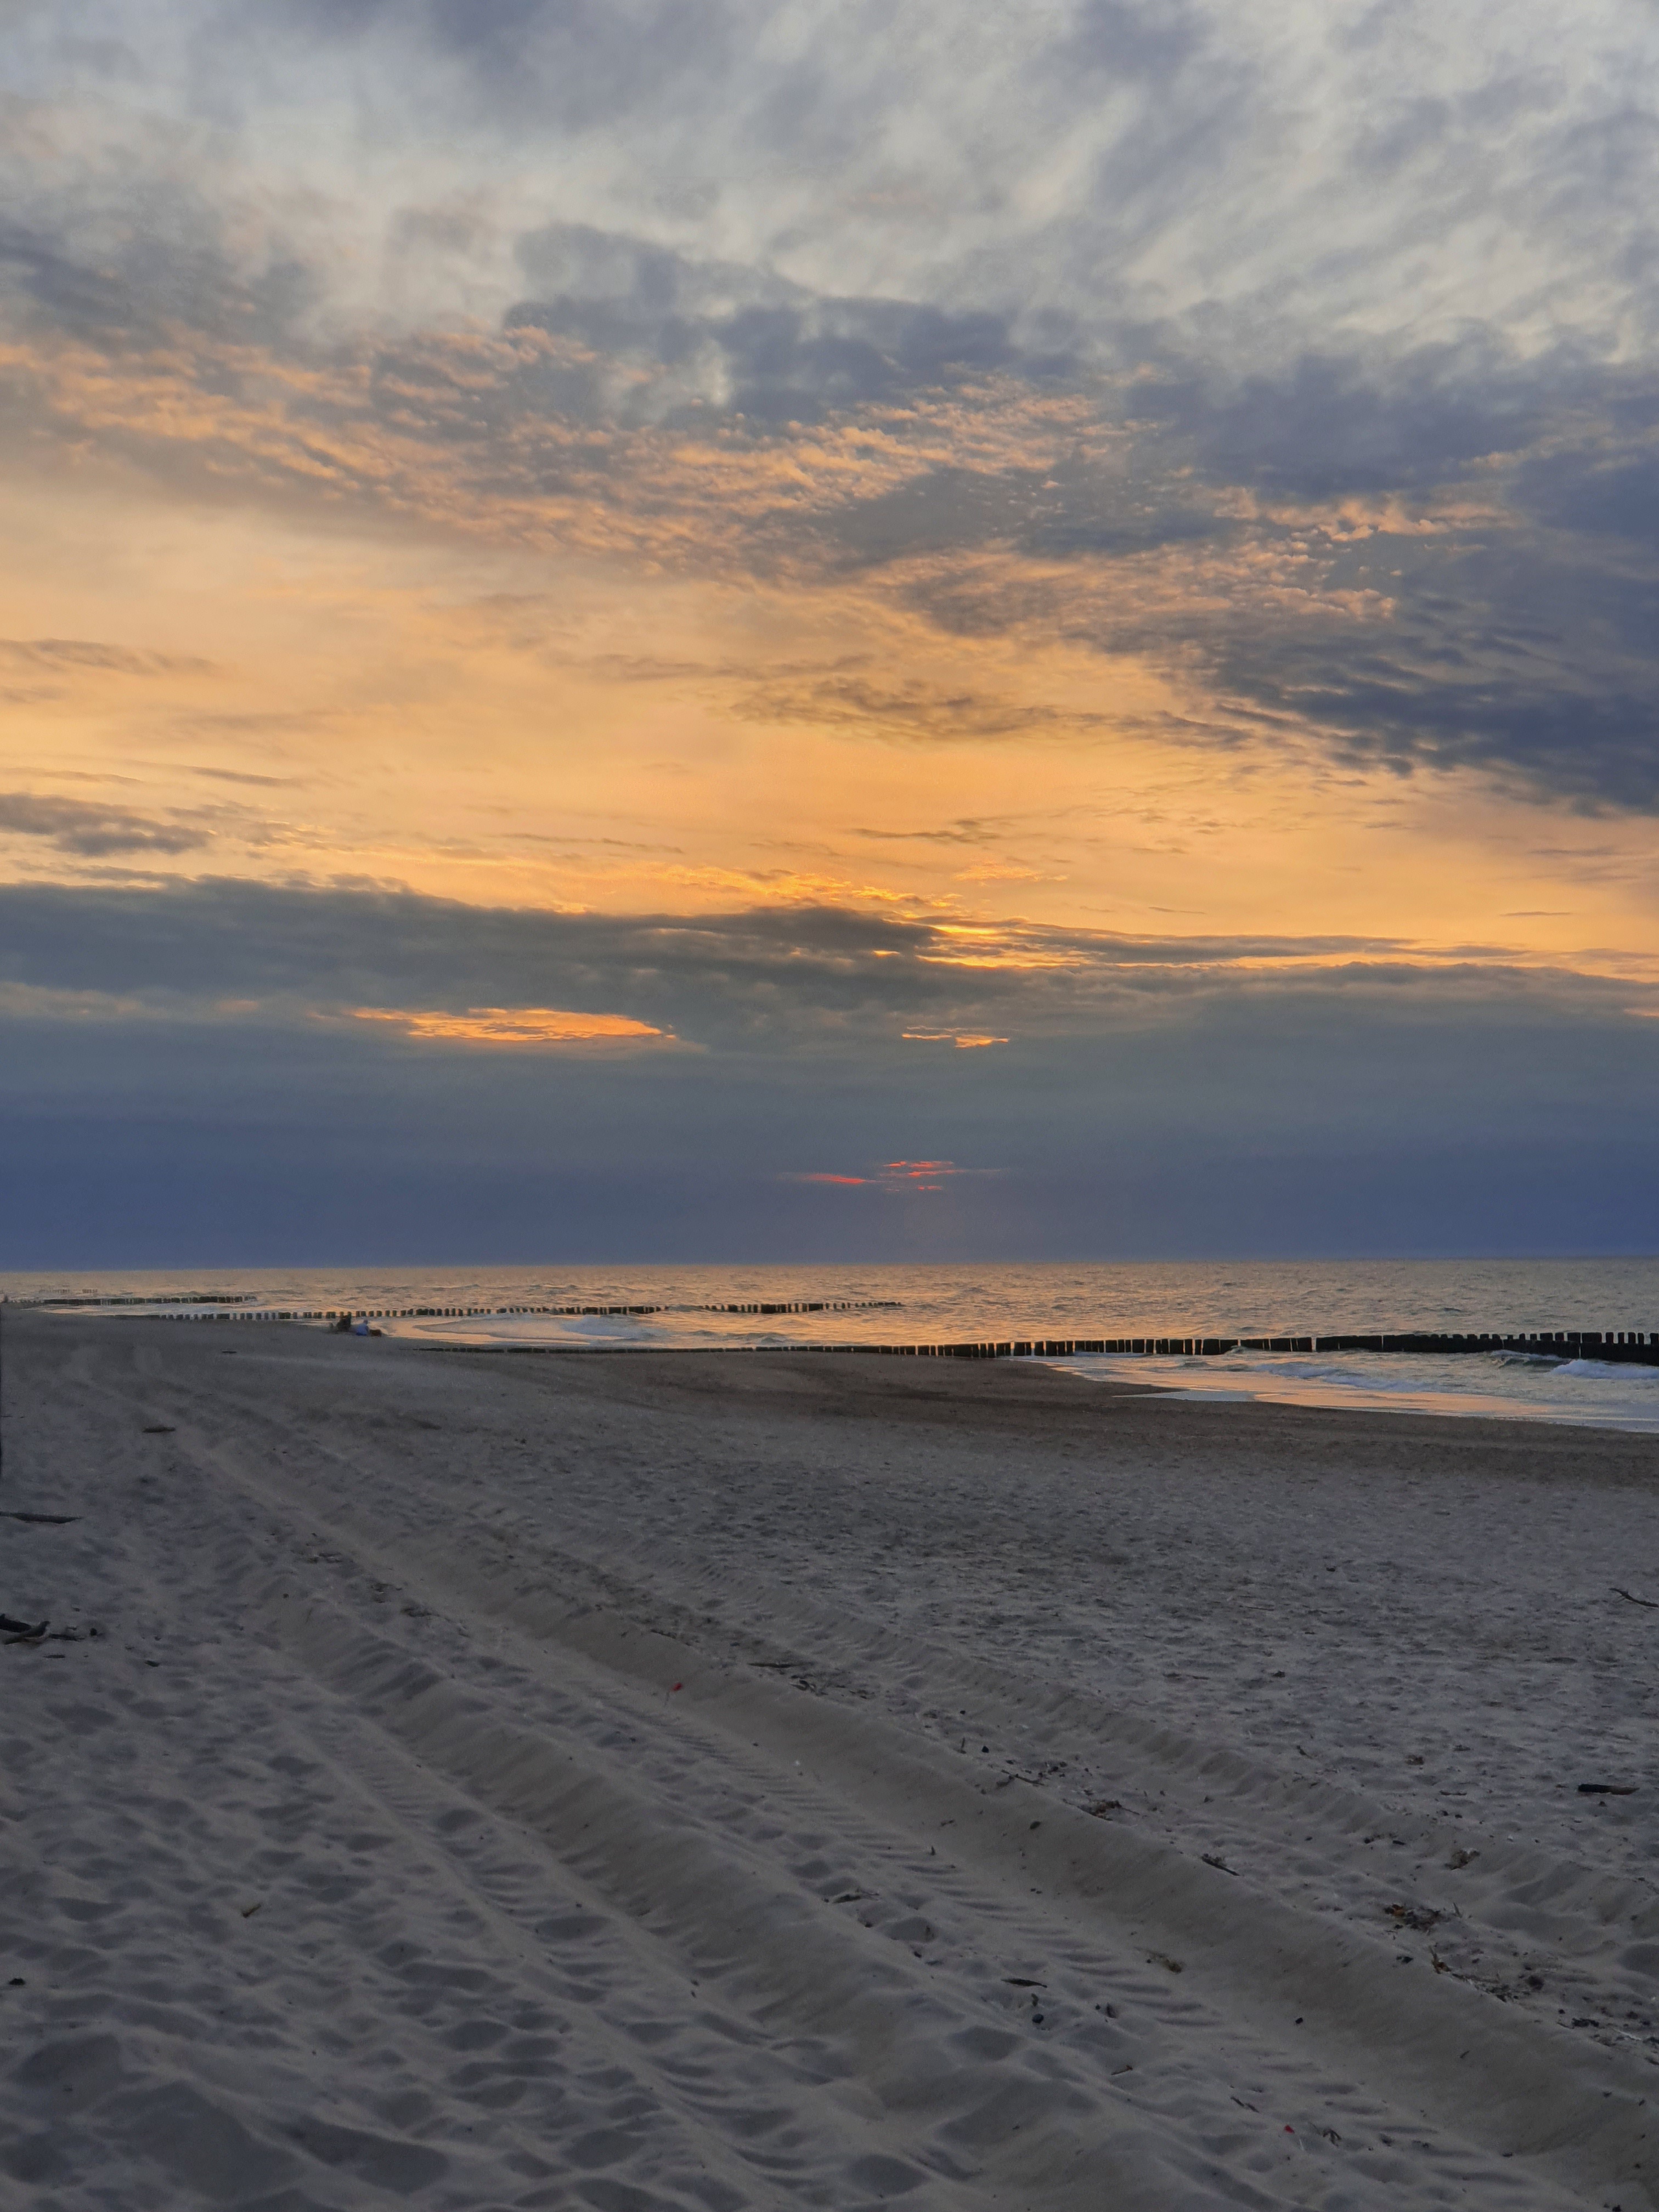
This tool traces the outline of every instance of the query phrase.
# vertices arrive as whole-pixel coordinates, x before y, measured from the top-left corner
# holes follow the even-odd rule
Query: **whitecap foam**
[[[1211,1358],[1084,1355],[1043,1363],[1087,1378],[1155,1385],[1168,1400],[1190,1403],[1265,1402],[1448,1417],[1522,1419],[1659,1434],[1659,1367],[1589,1360],[1521,1362],[1457,1355],[1359,1353],[1328,1360],[1307,1357],[1236,1352]]]

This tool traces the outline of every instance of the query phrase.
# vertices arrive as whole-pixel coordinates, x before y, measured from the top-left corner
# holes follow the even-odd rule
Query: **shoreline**
[[[711,1344],[603,1344],[589,1341],[471,1347],[527,1352],[771,1352],[927,1358],[1046,1360],[1081,1357],[1216,1358],[1248,1350],[1277,1355],[1361,1352],[1388,1356],[1488,1357],[1509,1352],[1522,1359],[1590,1359],[1603,1364],[1659,1368],[1659,1333],[1623,1329],[1601,1330],[1330,1333],[1001,1339],[886,1342],[869,1340]],[[240,1302],[194,1295],[187,1298],[71,1296],[0,1300],[0,1305],[68,1315],[95,1311],[107,1316],[194,1323],[276,1322],[305,1325],[355,1320],[571,1318],[640,1318],[678,1311],[756,1318],[895,1306],[893,1300],[666,1307],[655,1305],[569,1306],[300,1308],[254,1304],[231,1311],[134,1310],[169,1305],[222,1308]]]
[[[393,2173],[411,2203],[603,2203],[599,2179],[661,2203],[1138,2205],[1316,2201],[1514,2205],[1650,2202],[1645,2131],[1659,2040],[1651,1730],[1656,1649],[1642,1602],[1659,1438],[1500,1419],[1189,1401],[1116,1377],[1077,1394],[1036,1364],[572,1353],[550,1362],[252,1323],[236,1337],[8,1316],[7,1509],[77,1511],[73,1524],[5,1530],[0,1607],[102,1632],[3,1653],[21,1758],[7,1776],[14,1840],[53,1837],[6,1929],[15,2068],[0,2096],[47,2189],[82,2190],[136,2158],[157,2203],[240,2202],[181,2172],[179,2113],[210,2107],[246,2171],[330,2204],[379,2202]],[[90,2038],[108,2084],[54,2118],[52,2084]],[[163,2003],[155,1968],[171,1949],[183,1963]],[[746,2136],[739,2111],[781,2115]]]
[[[1030,1352],[1022,1344],[716,1343],[492,1341],[382,1330],[372,1309],[362,1316],[370,1334],[422,1350],[483,1358],[845,1358],[942,1360],[952,1365],[994,1362],[1067,1374],[1098,1388],[1103,1382],[1156,1393],[1164,1402],[1247,1403],[1425,1419],[1493,1421],[1619,1435],[1659,1436],[1659,1393],[1626,1403],[1591,1401],[1577,1404],[1461,1388],[1464,1376],[1373,1375],[1352,1368],[1342,1376],[1311,1377],[1296,1366],[1210,1366],[1214,1353],[1107,1355],[1096,1365],[1092,1352],[1068,1353],[1064,1340]],[[264,1324],[317,1330],[317,1316],[276,1312],[203,1316],[52,1308],[50,1318]],[[1659,1372],[1648,1365],[1652,1340],[1645,1339],[1619,1359],[1597,1366],[1595,1381],[1604,1385],[1618,1366],[1637,1377]],[[1525,1379],[1547,1389],[1562,1369],[1578,1383],[1586,1378],[1575,1362],[1519,1360]],[[1483,1346],[1455,1354],[1441,1364],[1455,1369],[1481,1354]],[[1136,1371],[1143,1358],[1152,1371]]]
[[[1427,1332],[1104,1338],[1051,1337],[890,1341],[748,1334],[757,1318],[869,1314],[894,1303],[881,1298],[561,1304],[527,1303],[303,1307],[265,1304],[227,1309],[224,1289],[174,1295],[196,1303],[164,1310],[142,1305],[135,1295],[62,1294],[17,1304],[15,1310],[83,1317],[342,1329],[355,1317],[358,1329],[446,1349],[526,1358],[694,1356],[716,1352],[972,1363],[1048,1364],[1094,1381],[1121,1375],[1181,1401],[1206,1397],[1467,1419],[1496,1419],[1613,1433],[1659,1435],[1659,1335],[1643,1330]]]

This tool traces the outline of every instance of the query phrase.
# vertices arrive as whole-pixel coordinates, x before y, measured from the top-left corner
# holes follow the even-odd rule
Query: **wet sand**
[[[490,1357],[262,1325],[189,1326],[20,1314],[6,1317],[6,1511],[79,1516],[66,1526],[0,1519],[0,1609],[72,1633],[0,1649],[0,2172],[40,2212],[171,2207],[703,2207],[1642,2206],[1659,2201],[1649,2132],[1659,2092],[1659,1924],[1652,1725],[1659,1657],[1658,1439],[1520,1425],[1176,1401],[1032,1368],[782,1354]]]

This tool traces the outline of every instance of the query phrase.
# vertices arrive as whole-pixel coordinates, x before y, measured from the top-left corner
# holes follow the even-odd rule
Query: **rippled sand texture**
[[[0,2198],[52,2212],[185,2207],[842,2207],[1639,2206],[1656,2202],[1659,1935],[1650,1730],[1659,1656],[1659,1442],[1535,1427],[1176,1401],[1048,1372],[781,1355],[499,1358],[260,1326],[222,1332],[27,1316],[7,1319],[6,1510],[81,1516],[69,1525],[0,1520],[0,1608],[76,1634],[0,1650]]]

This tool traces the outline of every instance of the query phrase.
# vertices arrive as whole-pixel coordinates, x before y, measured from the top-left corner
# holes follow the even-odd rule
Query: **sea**
[[[494,1348],[729,1349],[1136,1337],[1659,1331],[1659,1257],[1539,1260],[1045,1263],[269,1269],[0,1274],[0,1296],[18,1302],[76,1301],[71,1310],[125,1319],[148,1315],[177,1324],[272,1312],[372,1314],[384,1334],[437,1344]],[[1275,1353],[1241,1352],[1206,1358],[1082,1357],[1048,1360],[1083,1383],[1125,1376],[1164,1387],[1174,1401],[1246,1400],[1524,1419],[1659,1433],[1659,1366],[1519,1358],[1510,1354]]]

